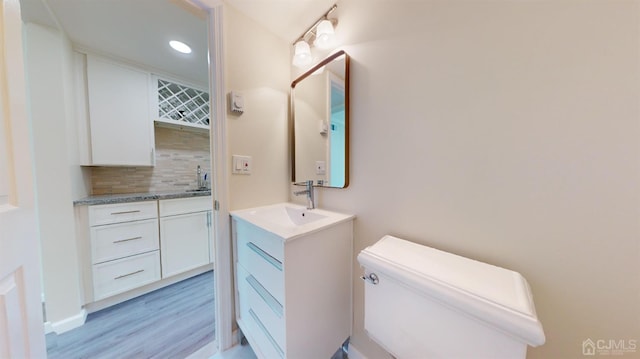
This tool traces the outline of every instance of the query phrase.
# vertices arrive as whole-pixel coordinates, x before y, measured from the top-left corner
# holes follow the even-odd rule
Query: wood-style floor
[[[185,358],[214,339],[214,291],[213,272],[211,271],[88,315],[86,323],[81,327],[59,335],[52,333],[47,335],[47,351],[49,359],[112,358]]]

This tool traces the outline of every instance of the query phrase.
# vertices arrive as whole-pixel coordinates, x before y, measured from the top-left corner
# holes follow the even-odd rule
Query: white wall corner
[[[53,323],[49,322],[45,323],[45,332],[47,332],[47,323],[50,323],[53,332],[57,334],[61,334],[81,326],[85,323],[87,315],[86,309],[82,309],[79,313],[75,315]]]

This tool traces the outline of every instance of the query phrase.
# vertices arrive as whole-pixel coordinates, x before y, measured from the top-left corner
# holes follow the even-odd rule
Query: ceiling
[[[288,43],[292,43],[296,40],[311,26],[335,4],[337,0],[226,0],[226,2],[257,22],[261,24],[279,37],[287,41]]]
[[[164,74],[171,75],[206,87],[208,75],[207,42],[207,24],[205,15],[184,0],[21,0],[24,21],[63,29],[76,47],[110,55],[137,64],[144,65]],[[226,0],[227,4],[234,7],[287,42],[292,43],[311,25],[334,4],[335,0]],[[167,43],[173,39],[180,40],[190,45],[194,51],[187,55],[174,52]],[[213,0],[195,0],[205,4]]]

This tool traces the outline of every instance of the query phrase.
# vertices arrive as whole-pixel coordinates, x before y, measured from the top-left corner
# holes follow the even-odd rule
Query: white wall
[[[29,107],[32,124],[35,165],[36,197],[40,227],[39,228],[41,245],[44,291],[46,303],[47,320],[54,323],[79,314],[81,310],[80,287],[73,206],[74,194],[82,195],[82,180],[77,180],[76,175],[81,178],[81,173],[71,174],[70,150],[66,145],[74,141],[67,126],[71,120],[70,57],[70,45],[68,39],[57,30],[30,23],[25,25],[26,33],[26,69],[28,82]]]
[[[288,44],[266,30],[231,6],[225,6],[224,12],[225,38],[225,86],[228,91],[238,91],[244,94],[245,110],[241,116],[228,114],[229,174],[230,210],[287,201],[288,195],[289,168],[287,120],[288,122],[289,69]],[[232,154],[252,156],[253,168],[251,175],[231,175]]]
[[[521,272],[531,284],[538,313],[547,337],[546,345],[528,351],[529,358],[559,358],[582,357],[583,339],[640,339],[640,225],[640,112],[639,10],[637,1],[406,1],[339,0],[339,24],[336,31],[351,57],[351,183],[346,190],[322,190],[320,207],[356,213],[354,255],[387,233]],[[363,329],[363,285],[357,277],[361,271],[354,257],[354,332],[351,341],[370,358],[387,357],[382,350],[369,341]]]

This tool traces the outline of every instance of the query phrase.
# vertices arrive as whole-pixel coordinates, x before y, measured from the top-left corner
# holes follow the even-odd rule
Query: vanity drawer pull
[[[267,303],[276,315],[281,319],[283,315],[283,307],[268,291],[268,290],[263,287],[253,275],[246,276],[246,280],[253,289],[255,290],[265,303]]]
[[[140,269],[142,270],[139,270],[126,274],[115,277],[114,280],[120,279],[134,275],[140,273],[144,272],[144,269]]]
[[[257,325],[261,329],[273,346],[277,350],[279,355],[284,358],[284,353],[273,337],[271,335],[267,329],[252,309],[249,309],[249,313],[252,317]]]
[[[280,271],[282,271],[282,262],[281,262],[257,246],[252,242],[248,242],[247,245],[250,249],[256,253]]]
[[[126,242],[134,240],[140,239],[144,238],[142,236],[138,236],[136,237],[135,237],[124,239],[113,241],[114,244],[119,243]]]
[[[129,210],[131,211],[126,211],[112,212],[111,215],[115,215],[126,214],[138,213],[142,211],[138,210]]]

